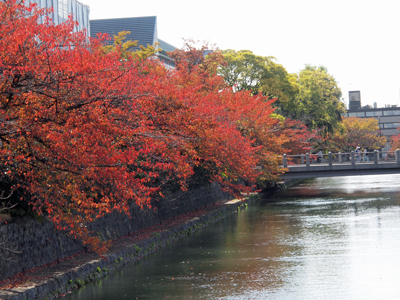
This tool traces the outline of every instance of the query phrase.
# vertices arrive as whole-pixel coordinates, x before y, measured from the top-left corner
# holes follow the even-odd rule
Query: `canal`
[[[123,268],[110,275],[68,295],[66,299],[219,299],[361,299],[398,299],[400,292],[400,175],[370,176],[326,178],[307,180],[289,190],[277,198],[243,210],[191,236],[150,255],[138,263]]]

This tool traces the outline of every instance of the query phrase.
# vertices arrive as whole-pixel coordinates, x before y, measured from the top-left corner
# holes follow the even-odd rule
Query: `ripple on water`
[[[321,179],[308,181],[294,190],[300,197],[282,198],[263,206],[251,207],[216,224],[212,225],[188,238],[153,254],[139,264],[112,274],[94,289],[87,285],[79,297],[74,293],[68,300],[105,299],[109,300],[132,299],[136,296],[140,299],[209,299],[239,300],[250,299],[289,300],[329,299],[376,300],[397,299],[400,292],[398,281],[400,277],[400,197],[398,191],[399,176],[368,178],[362,177],[354,178]],[[315,194],[307,195],[311,190]]]

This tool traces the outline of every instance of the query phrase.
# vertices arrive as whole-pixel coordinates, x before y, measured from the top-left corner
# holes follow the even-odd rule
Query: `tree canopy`
[[[138,46],[138,41],[133,41],[131,40],[125,41],[127,35],[131,33],[130,31],[121,31],[117,35],[113,35],[113,40],[114,40],[112,45],[101,45],[100,48],[105,54],[112,52],[117,52],[120,54],[120,58],[125,60],[129,57],[132,57],[136,59],[141,60],[146,59],[152,56],[161,49],[156,48],[157,45],[149,45],[146,47],[139,45],[140,50],[132,51],[133,48]],[[104,34],[104,39],[109,39],[111,38]]]
[[[369,150],[377,150],[385,146],[386,141],[386,137],[379,135],[378,130],[379,130],[378,121],[374,118],[359,118],[351,117],[349,118],[344,118],[342,123],[340,124],[340,128],[331,136],[326,140],[326,149],[332,152],[351,152],[357,147],[365,148]]]
[[[207,170],[210,181],[219,182],[223,188],[239,196],[241,192],[249,192],[257,179],[274,180],[281,172],[278,155],[289,149],[308,147],[309,134],[301,125],[273,117],[273,101],[261,95],[255,95],[245,90],[236,93],[215,73],[222,60],[222,54],[217,51],[205,56],[203,47],[198,49],[189,45],[173,53],[177,66],[175,70],[168,71],[156,60],[144,59],[154,48],[142,49],[142,55],[129,55],[122,37],[112,48],[104,48],[106,36],[101,36],[97,39],[88,39],[85,32],[73,32],[74,22],[71,17],[62,25],[54,25],[50,19],[42,25],[37,22],[38,18],[46,15],[47,9],[39,9],[35,3],[27,7],[16,0],[0,2],[0,141],[0,181],[9,183],[11,191],[21,191],[21,198],[32,207],[33,211],[53,222],[58,229],[81,240],[93,250],[104,251],[106,246],[85,225],[114,210],[129,214],[130,205],[135,204],[141,207],[151,207],[151,198],[157,196],[162,197],[163,187],[172,181],[185,190],[196,166]],[[249,185],[239,184],[244,179]]]
[[[283,109],[287,109],[288,103],[296,94],[298,90],[296,78],[293,74],[289,74],[281,64],[276,63],[276,58],[272,56],[265,57],[256,55],[252,52],[248,50],[242,50],[238,51],[232,50],[224,50],[223,54],[226,61],[226,65],[222,66],[218,69],[219,74],[224,77],[227,84],[239,91],[244,90],[248,90],[255,94],[261,93],[271,99],[276,99],[274,106]],[[280,112],[286,115],[285,111]]]
[[[224,77],[225,81],[237,91],[248,90],[255,94],[261,93],[271,99],[276,99],[273,107],[277,108],[276,113],[302,122],[311,130],[319,129],[322,133],[333,132],[337,125],[341,120],[341,115],[344,111],[344,103],[340,100],[341,96],[341,91],[333,77],[328,73],[326,68],[307,65],[299,74],[289,74],[283,66],[277,63],[275,58],[271,56],[265,57],[256,55],[248,50],[242,50],[238,51],[230,50],[225,50],[223,53],[226,63],[218,69],[219,74]]]
[[[237,91],[225,83],[223,77],[217,75],[219,68],[224,65],[224,58],[219,50],[213,51],[208,55],[204,55],[209,49],[209,45],[202,45],[198,50],[195,46],[193,41],[188,41],[183,50],[178,50],[170,54],[177,63],[177,71],[179,80],[178,85],[185,86],[198,82],[202,96],[214,94],[214,98],[203,98],[203,102],[195,103],[203,106],[205,100],[209,109],[206,114],[216,115],[218,120],[225,119],[235,125],[235,130],[239,131],[242,136],[248,138],[255,150],[254,154],[257,161],[257,165],[263,167],[257,177],[259,181],[272,180],[278,179],[277,175],[281,174],[279,167],[280,158],[276,156],[284,153],[299,152],[310,146],[310,134],[305,127],[300,124],[284,118],[280,119],[274,116],[275,109],[273,105],[274,101],[260,94],[255,95],[249,91],[245,90]],[[222,112],[225,117],[221,117]],[[203,116],[207,118],[211,116]]]
[[[319,67],[307,65],[298,75],[298,83],[299,91],[293,100],[292,109],[292,117],[299,120],[303,121],[308,128],[313,129],[321,129],[325,132],[333,133],[334,130],[342,119],[342,115],[345,111],[345,106],[341,99],[341,91],[337,84],[336,80],[328,73],[326,68],[321,66]]]

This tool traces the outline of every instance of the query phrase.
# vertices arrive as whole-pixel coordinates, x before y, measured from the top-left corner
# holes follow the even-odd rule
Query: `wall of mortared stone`
[[[0,245],[6,246],[10,248],[18,248],[22,253],[14,253],[0,248],[0,281],[18,273],[62,259],[85,250],[80,242],[73,239],[60,232],[55,230],[53,225],[47,221],[39,221],[32,217],[23,217],[21,218],[16,218],[7,224],[0,226]],[[179,192],[155,203],[156,210],[141,209],[136,206],[132,206],[131,211],[131,218],[125,215],[114,212],[90,224],[90,229],[94,230],[98,236],[105,240],[114,239],[124,236],[168,219],[185,213],[221,200],[227,199],[229,196],[221,191],[218,184],[212,184],[184,192]]]

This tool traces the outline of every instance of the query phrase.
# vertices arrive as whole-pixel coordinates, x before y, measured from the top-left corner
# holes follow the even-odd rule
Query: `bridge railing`
[[[378,153],[380,154],[379,159],[379,160],[383,161],[387,161],[396,162],[396,151],[383,151]]]
[[[390,162],[396,163],[400,165],[400,150],[398,149],[395,151],[380,151],[376,150],[372,152],[365,152],[355,153],[354,151],[347,153],[333,153],[329,152],[328,154],[312,154],[308,153],[299,155],[283,155],[282,165],[284,168],[296,165],[305,165],[307,166],[315,164],[327,164],[331,165],[336,164],[346,164],[367,163],[374,163],[374,164]]]

